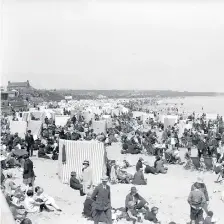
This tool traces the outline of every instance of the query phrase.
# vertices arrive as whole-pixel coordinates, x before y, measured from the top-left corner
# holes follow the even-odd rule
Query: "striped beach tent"
[[[106,153],[105,149],[104,144],[96,141],[77,141],[59,139],[59,156],[58,173],[60,180],[64,183],[69,183],[70,175],[72,171],[76,172],[79,177],[82,173],[82,164],[84,160],[88,160],[93,173],[93,184],[95,185],[99,184],[102,176],[106,174]]]

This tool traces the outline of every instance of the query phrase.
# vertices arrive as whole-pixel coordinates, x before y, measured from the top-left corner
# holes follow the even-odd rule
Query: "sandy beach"
[[[144,177],[148,179],[148,184],[145,186],[137,186],[138,192],[149,202],[150,206],[155,206],[159,207],[159,211],[158,218],[165,224],[174,221],[179,224],[186,224],[189,220],[189,215],[190,209],[187,200],[191,186],[196,179],[199,172],[184,170],[182,166],[178,165],[168,165],[168,173],[165,175],[161,174],[157,175],[153,175],[149,174]],[[56,161],[40,159],[36,157],[32,158],[35,167],[36,179],[35,185],[42,186],[47,194],[54,197],[56,201],[63,211],[62,213],[55,212],[53,213],[45,213],[37,214],[30,216],[34,224],[59,224],[64,223],[68,224],[77,223],[92,223],[92,221],[88,221],[82,217],[83,203],[86,197],[80,197],[79,192],[72,189],[67,185],[61,183],[57,175],[58,166],[58,162]],[[210,200],[209,208],[213,211],[215,216],[220,224],[224,223],[223,203],[220,199],[221,193],[213,193],[214,190],[223,190],[223,185],[214,183],[215,179],[217,178],[215,174],[207,171],[203,176],[208,189]],[[132,185],[124,184],[111,185],[112,207],[117,208],[124,206],[125,197],[129,192]],[[107,148],[108,159],[115,159],[119,158],[120,162],[124,157],[133,165],[135,165],[140,155],[124,155],[120,154],[121,144],[116,143]],[[14,169],[17,184],[21,184],[22,178],[22,174],[16,169]],[[141,155],[142,157],[152,165],[155,157]],[[127,169],[128,172],[134,174],[135,170],[135,166]],[[180,154],[184,156],[185,149],[181,149]],[[123,220],[118,223],[130,223],[124,220]]]

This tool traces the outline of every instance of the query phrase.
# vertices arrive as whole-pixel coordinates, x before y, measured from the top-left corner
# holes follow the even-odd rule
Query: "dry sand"
[[[168,165],[168,174],[150,175],[152,174],[144,175],[148,180],[147,186],[137,186],[138,192],[146,199],[147,199],[150,205],[159,207],[159,212],[158,217],[162,222],[164,224],[174,221],[178,224],[186,224],[189,220],[189,215],[190,209],[187,200],[191,186],[196,180],[198,173],[185,170],[179,165]],[[33,160],[35,168],[36,177],[35,185],[42,186],[47,194],[54,197],[57,203],[63,211],[62,213],[55,212],[51,213],[42,212],[43,213],[30,216],[34,224],[59,224],[64,223],[68,224],[81,223],[93,223],[82,217],[83,203],[86,197],[80,197],[78,191],[73,190],[67,185],[61,183],[57,175],[57,161],[39,159],[35,157],[31,160]],[[224,211],[223,213],[224,204],[220,199],[221,193],[213,193],[214,190],[224,190],[223,185],[214,183],[217,177],[214,173],[208,172],[203,174],[208,190],[210,198],[209,208],[214,212],[219,224],[224,224]],[[112,204],[113,208],[123,207],[124,205],[125,197],[129,192],[132,185],[119,184],[111,186]],[[126,158],[131,164],[135,165],[140,155],[120,155],[121,144],[117,143],[107,148],[108,158],[111,159],[121,159]],[[18,178],[16,178],[16,182],[21,184],[22,178],[22,174],[17,171],[19,170],[14,170]],[[154,157],[145,156],[141,156],[152,165],[154,161]],[[134,175],[135,166],[126,170]],[[122,220],[118,223],[131,223]],[[185,149],[181,150],[182,157],[185,151]]]

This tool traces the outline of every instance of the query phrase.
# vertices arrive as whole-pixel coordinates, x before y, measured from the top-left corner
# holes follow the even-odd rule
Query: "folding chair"
[[[204,157],[204,162],[207,170],[213,170],[213,162],[211,157]]]
[[[200,161],[198,157],[191,157],[192,165],[193,163],[194,168],[198,170],[199,168],[200,170]]]

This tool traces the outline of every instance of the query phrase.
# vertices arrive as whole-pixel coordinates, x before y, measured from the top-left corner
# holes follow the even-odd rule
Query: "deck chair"
[[[213,162],[211,157],[204,157],[204,163],[205,165],[207,170],[213,170]]]
[[[198,170],[199,168],[200,170],[200,161],[198,157],[191,157],[192,165],[193,163],[194,168]]]

